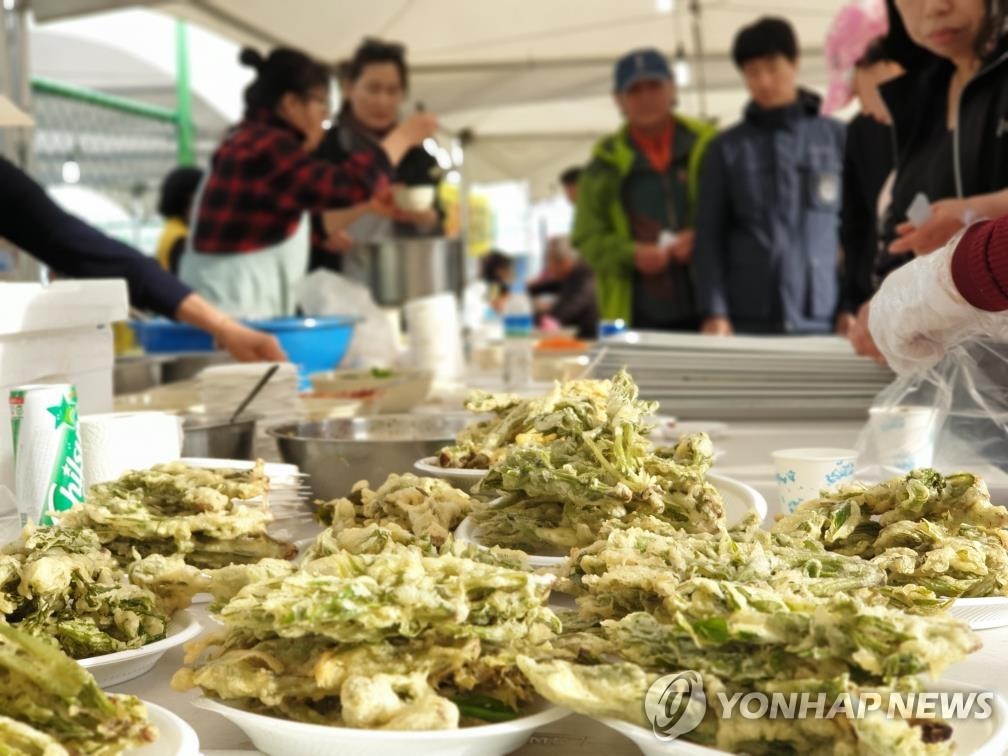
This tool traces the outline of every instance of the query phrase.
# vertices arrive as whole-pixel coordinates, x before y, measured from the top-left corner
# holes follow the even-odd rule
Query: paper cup
[[[775,464],[779,498],[779,511],[783,514],[790,514],[802,502],[817,498],[822,490],[829,489],[851,482],[854,476],[857,451],[850,449],[828,448],[781,449],[772,453]]]
[[[883,466],[895,468],[903,472],[922,467],[930,467],[933,463],[936,439],[939,426],[939,413],[936,408],[925,406],[872,407],[869,413],[869,429],[874,457],[871,462]]]

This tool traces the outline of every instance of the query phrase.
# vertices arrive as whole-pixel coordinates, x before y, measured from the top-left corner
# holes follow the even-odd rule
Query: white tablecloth
[[[773,514],[776,495],[770,452],[775,449],[790,447],[850,447],[854,445],[860,426],[859,422],[823,423],[747,423],[729,424],[725,436],[715,441],[716,447],[726,452],[715,467],[722,474],[737,478],[752,485],[766,497]],[[171,690],[169,682],[172,675],[182,664],[182,650],[176,649],[166,655],[149,674],[111,689],[118,692],[130,693],[170,709],[189,722],[198,733],[203,751],[208,756],[228,752],[257,753],[243,732],[219,716],[193,707],[189,702],[198,696],[198,692],[180,693]],[[630,756],[639,752],[632,742],[593,720],[575,715],[550,725],[517,753],[522,756],[575,756],[606,753],[615,756]],[[983,649],[950,668],[944,677],[997,691],[1008,700],[1008,628],[980,632]],[[212,621],[197,607],[205,625],[210,626]]]

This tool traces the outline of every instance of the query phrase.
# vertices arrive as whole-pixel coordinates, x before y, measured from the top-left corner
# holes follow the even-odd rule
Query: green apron
[[[310,216],[306,211],[292,235],[280,243],[254,252],[232,253],[223,252],[201,253],[193,248],[191,234],[179,268],[179,278],[195,291],[230,316],[236,318],[268,318],[295,315],[295,303],[294,287],[307,273],[310,250]]]

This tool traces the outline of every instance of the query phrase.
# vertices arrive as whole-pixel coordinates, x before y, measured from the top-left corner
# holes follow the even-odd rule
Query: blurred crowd
[[[722,131],[677,111],[677,87],[666,58],[655,49],[634,49],[615,63],[613,97],[625,122],[620,130],[599,142],[568,194],[577,202],[571,240],[594,275],[601,318],[622,320],[636,328],[702,332],[708,334],[841,334],[849,337],[857,350],[906,372],[935,362],[947,347],[971,336],[1000,336],[1003,318],[992,315],[1008,308],[1008,218],[1008,172],[1008,9],[994,0],[858,0],[841,9],[825,42],[832,78],[826,101],[802,86],[798,38],[787,19],[764,17],[739,30],[733,42],[732,57],[751,98],[739,122]],[[858,112],[846,125],[829,115],[854,100]]]
[[[534,281],[516,282],[512,258],[495,251],[481,262],[491,304],[501,311],[515,286],[528,289],[541,327],[573,327],[583,338],[595,335],[600,321],[623,321],[628,327],[712,334],[844,334],[859,351],[906,371],[931,363],[958,339],[999,333],[1008,301],[1008,208],[1008,8],[999,0],[853,0],[838,13],[825,44],[832,77],[826,101],[802,85],[800,44],[789,21],[762,17],[736,32],[731,55],[750,97],[738,122],[723,130],[679,111],[676,82],[665,56],[656,49],[634,49],[615,61],[611,92],[624,124],[559,179],[575,211],[570,235],[549,240],[544,269]],[[243,50],[240,60],[256,73],[244,94],[246,115],[223,138],[205,171],[182,168],[164,179],[161,208],[166,227],[157,251],[158,272],[127,248],[59,214],[11,164],[0,164],[19,211],[5,214],[3,233],[57,268],[83,277],[118,270],[128,279],[133,302],[212,330],[238,357],[276,356],[279,348],[237,325],[240,318],[294,314],[296,285],[310,268],[339,268],[352,245],[389,236],[439,236],[445,224],[436,189],[444,174],[431,147],[439,122],[418,103],[407,113],[409,73],[403,46],[368,38],[336,69],[342,103],[335,113],[329,96],[334,71],[295,49]],[[858,113],[846,124],[830,114],[854,101]]]

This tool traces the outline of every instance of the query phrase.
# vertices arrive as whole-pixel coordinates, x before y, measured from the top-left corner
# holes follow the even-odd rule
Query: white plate
[[[726,521],[729,527],[738,523],[752,511],[755,510],[761,523],[766,517],[768,509],[766,500],[757,490],[735,479],[715,473],[708,473],[706,478],[720,493],[725,507]],[[481,548],[487,548],[475,539],[475,524],[471,517],[466,517],[455,530],[454,535],[457,540],[475,545]],[[529,554],[529,564],[534,567],[552,567],[562,564],[566,557]]]
[[[144,701],[147,710],[149,721],[157,727],[159,734],[156,742],[137,748],[129,749],[123,752],[123,756],[200,756],[200,747],[197,735],[191,726],[172,712],[158,705]]]
[[[571,713],[564,708],[543,704],[540,712],[511,721],[453,730],[425,731],[382,731],[309,724],[255,714],[202,697],[194,700],[193,705],[219,714],[243,730],[258,749],[269,756],[363,756],[482,756],[503,756],[523,746],[537,729],[567,716]]]
[[[1003,756],[1008,745],[1008,704],[1001,695],[995,694],[992,705],[993,715],[985,720],[973,719],[950,721],[953,730],[952,742],[955,746],[955,753],[976,756]],[[639,747],[644,756],[711,756],[727,752],[680,740],[665,742],[658,740],[650,729],[620,720],[609,718],[598,718],[602,723],[629,738]],[[977,686],[950,680],[926,681],[924,686],[927,691],[954,693],[978,693],[985,690]]]
[[[969,623],[970,628],[974,630],[986,630],[1008,626],[1008,597],[996,597],[959,598],[954,601],[948,612],[953,616]]]
[[[265,462],[263,468],[263,472],[272,484],[292,484],[307,476],[301,473],[297,465],[284,463]],[[216,458],[198,458],[189,457],[178,460],[190,467],[244,470],[250,470],[254,467],[255,462],[247,460]]]
[[[169,624],[167,637],[136,649],[81,659],[77,662],[92,674],[102,688],[113,686],[136,678],[149,671],[167,651],[189,641],[200,633],[203,627],[189,611],[180,611],[175,614]]]
[[[447,481],[454,487],[468,492],[471,488],[488,474],[489,470],[485,469],[467,469],[445,468],[437,464],[437,458],[432,456],[419,459],[414,465],[415,469],[424,475],[441,478]]]

